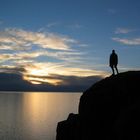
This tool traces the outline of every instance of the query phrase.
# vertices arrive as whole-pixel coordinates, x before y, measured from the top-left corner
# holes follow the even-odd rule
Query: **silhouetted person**
[[[115,54],[115,50],[112,50],[112,52],[110,56],[109,64],[112,70],[114,76],[115,74],[115,72],[114,70],[115,68],[118,75],[117,63],[118,65],[118,57],[116,53]]]

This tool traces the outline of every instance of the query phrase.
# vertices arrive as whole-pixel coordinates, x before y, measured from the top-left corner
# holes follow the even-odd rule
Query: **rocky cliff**
[[[67,120],[58,123],[56,140],[103,140],[101,139],[108,140],[122,140],[126,139],[129,140],[133,140],[140,139],[139,131],[140,121],[140,71],[130,71],[128,72],[121,73],[117,75],[108,77],[98,82],[92,86],[84,92],[80,99],[79,110],[79,114],[70,114]]]

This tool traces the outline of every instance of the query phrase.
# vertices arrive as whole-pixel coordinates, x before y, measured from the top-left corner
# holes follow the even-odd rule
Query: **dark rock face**
[[[79,119],[79,115],[77,114],[71,114],[73,113],[69,114],[68,119],[65,121],[59,122],[57,128],[57,134],[58,132],[57,137],[56,139],[59,140],[67,140],[65,139],[70,140],[74,140],[72,139],[76,140],[79,139],[79,135],[77,134],[79,134],[80,126]]]
[[[59,122],[57,128],[57,140],[103,140],[101,139],[108,140],[136,140],[140,139],[139,131],[140,121],[140,71],[132,71],[130,72],[121,73],[117,75],[108,77],[100,81],[95,84],[90,88],[84,92],[80,99],[79,109],[79,113],[74,115],[70,115],[66,121]]]

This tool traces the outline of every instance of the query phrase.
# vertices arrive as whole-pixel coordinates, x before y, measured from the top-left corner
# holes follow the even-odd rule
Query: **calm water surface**
[[[51,93],[45,92],[47,93],[32,92],[28,93],[22,92],[0,92],[0,140],[55,140],[57,123],[60,121],[67,119],[69,113],[74,112],[72,113],[77,113],[78,111],[79,100],[82,94],[83,93]]]

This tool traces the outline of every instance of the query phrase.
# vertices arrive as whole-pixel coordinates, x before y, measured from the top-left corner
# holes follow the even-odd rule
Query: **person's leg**
[[[112,71],[113,75],[115,75],[113,66],[111,66]]]
[[[117,74],[119,73],[118,70],[117,66],[115,66],[115,67]]]

